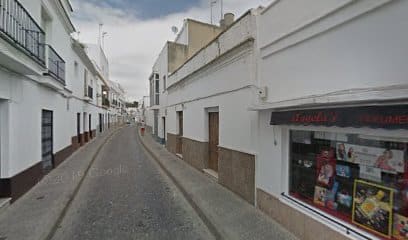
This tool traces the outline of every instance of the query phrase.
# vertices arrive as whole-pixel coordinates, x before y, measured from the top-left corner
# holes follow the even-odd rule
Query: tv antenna
[[[223,0],[214,0],[210,0],[210,4],[211,18],[211,24],[213,24],[213,9],[214,5],[218,3],[218,1],[220,1],[220,16],[221,14],[220,18],[222,21],[223,17],[223,8],[224,8],[223,4]]]
[[[172,28],[171,29],[174,34],[177,34],[178,32],[178,28],[176,26],[172,26]]]

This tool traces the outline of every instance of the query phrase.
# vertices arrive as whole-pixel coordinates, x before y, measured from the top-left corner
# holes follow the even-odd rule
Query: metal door
[[[99,114],[99,132],[102,132],[103,130],[103,114]]]
[[[42,142],[42,162],[43,170],[47,171],[52,169],[53,167],[53,111],[43,110],[42,113],[42,134],[41,138]]]
[[[87,115],[89,116],[89,134],[90,138],[93,138],[94,137],[92,131],[92,115],[91,114]]]
[[[82,142],[81,135],[81,130],[80,126],[81,118],[80,113],[77,113],[77,133],[78,143],[80,144]]]

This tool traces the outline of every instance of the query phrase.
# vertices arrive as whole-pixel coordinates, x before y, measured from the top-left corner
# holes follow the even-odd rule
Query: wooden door
[[[183,128],[183,112],[181,111],[179,112],[178,113],[178,121],[179,129],[179,133],[177,137],[176,152],[180,154],[182,154],[182,144]]]
[[[218,172],[218,158],[219,130],[219,113],[217,112],[210,112],[209,115],[209,162],[208,164],[209,168],[213,170]]]

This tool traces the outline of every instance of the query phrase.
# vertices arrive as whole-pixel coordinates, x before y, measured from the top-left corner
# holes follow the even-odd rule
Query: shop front
[[[326,218],[327,222],[344,227],[350,226],[350,231],[363,238],[374,236],[380,239],[408,239],[408,105],[390,105],[388,106],[376,106],[341,108],[331,108],[273,112],[271,118],[271,125],[283,125],[287,127],[289,132],[288,142],[288,190],[282,196]]]

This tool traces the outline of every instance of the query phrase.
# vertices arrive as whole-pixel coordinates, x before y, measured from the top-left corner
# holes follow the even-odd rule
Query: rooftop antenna
[[[223,13],[223,0],[219,0],[221,1],[220,6],[221,4],[220,12],[221,10],[221,18],[219,19],[223,19],[224,18]]]
[[[103,32],[102,35],[102,48],[104,51],[105,43],[105,37],[108,33],[107,32]]]
[[[102,36],[102,31],[103,23],[99,23],[99,29],[98,40],[98,44],[101,48],[102,44],[102,38],[101,40]]]
[[[178,32],[178,28],[176,26],[172,26],[172,28],[171,29],[174,34],[177,34]]]
[[[213,8],[214,4],[218,3],[217,2],[217,0],[210,0],[210,5],[211,19],[211,25],[213,25]]]

